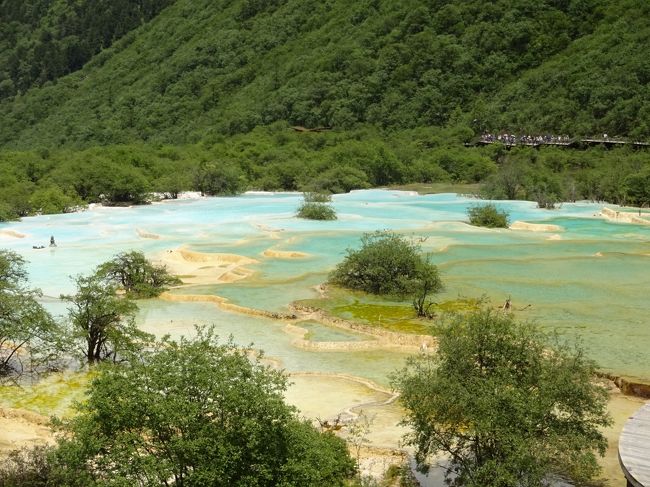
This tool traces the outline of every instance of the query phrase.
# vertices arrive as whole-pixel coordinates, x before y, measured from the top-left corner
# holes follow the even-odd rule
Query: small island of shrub
[[[471,225],[492,228],[507,228],[509,224],[509,215],[506,211],[500,210],[493,204],[488,204],[471,206],[467,211],[469,218],[469,222]]]
[[[302,204],[298,209],[296,216],[299,218],[315,220],[336,220],[337,218],[336,213],[330,204],[331,202],[331,195],[323,193],[308,192],[303,195],[304,200]]]
[[[388,231],[377,232],[364,234],[361,240],[361,248],[357,250],[348,249],[346,257],[329,276],[329,282],[339,286],[372,294],[398,297],[413,296],[413,305],[419,317],[431,317],[430,309],[432,303],[427,301],[427,295],[442,291],[442,284],[437,267],[421,254],[420,246],[404,237]]]

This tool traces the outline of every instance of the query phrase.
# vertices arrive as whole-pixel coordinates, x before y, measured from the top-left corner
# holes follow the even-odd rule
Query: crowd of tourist
[[[490,143],[499,142],[508,145],[518,145],[516,144],[527,145],[554,144],[562,144],[567,145],[571,143],[569,136],[563,135],[521,135],[502,133],[504,134],[498,134],[484,133],[481,137],[481,142]]]

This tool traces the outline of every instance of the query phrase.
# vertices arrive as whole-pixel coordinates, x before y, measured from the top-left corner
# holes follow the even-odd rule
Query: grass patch
[[[390,331],[402,333],[437,335],[438,319],[429,320],[416,318],[414,309],[409,301],[398,302],[380,298],[361,292],[350,291],[331,286],[327,289],[327,297],[296,301],[301,305],[320,309],[334,317],[371,325]],[[473,311],[480,308],[485,302],[485,297],[475,298],[458,297],[458,298],[436,303],[432,308],[435,314],[442,316],[446,314]]]
[[[379,327],[388,330],[402,333],[421,334],[427,334],[431,332],[432,322],[428,321],[420,320],[414,317],[414,311],[412,307],[397,304],[393,305],[387,305],[372,303],[363,303],[358,300],[350,304],[342,306],[337,306],[333,308],[333,315],[355,321],[359,321]]]
[[[73,403],[83,399],[86,389],[92,377],[92,373],[86,372],[82,373],[56,373],[46,377],[34,385],[22,387],[9,385],[0,387],[0,404],[4,407],[23,409],[38,413],[47,416],[54,414],[64,416],[70,413]]]

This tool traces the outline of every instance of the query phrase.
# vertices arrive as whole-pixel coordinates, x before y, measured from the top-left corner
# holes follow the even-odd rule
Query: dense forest
[[[648,151],[592,149],[584,152],[556,149],[506,151],[501,147],[467,148],[463,146],[485,131],[580,136],[606,133],[635,140],[650,140],[650,61],[646,54],[650,41],[650,4],[643,0],[525,0],[489,2],[452,0],[362,1],[318,0],[185,0],[108,2],[104,0],[0,0],[0,181],[5,189],[0,199],[0,218],[7,219],[39,212],[66,211],[86,202],[143,203],[151,190],[172,195],[185,189],[200,190],[208,194],[235,194],[246,189],[347,191],[351,189],[414,182],[483,182],[486,196],[526,198],[544,202],[585,198],[640,205],[650,203]],[[324,133],[293,133],[290,126],[332,128]]]

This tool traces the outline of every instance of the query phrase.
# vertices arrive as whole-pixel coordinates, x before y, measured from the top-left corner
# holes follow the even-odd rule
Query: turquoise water
[[[323,325],[315,321],[303,321],[296,324],[300,327],[307,330],[308,334],[307,338],[315,342],[350,342],[368,340],[373,338],[367,336],[353,333]]]
[[[267,357],[289,372],[317,372],[329,374],[345,374],[367,378],[383,386],[388,386],[388,375],[397,367],[402,365],[407,355],[400,353],[389,353],[382,351],[354,352],[323,352],[302,350],[291,345],[295,337],[284,332],[285,322],[266,318],[226,312],[209,303],[179,303],[156,300],[149,300],[140,303],[139,323],[144,330],[159,335],[169,334],[173,337],[193,334],[194,325],[213,325],[218,335],[226,339],[231,336],[235,342],[243,346],[252,345],[256,349],[263,349]],[[317,333],[341,338],[343,333],[323,326]],[[345,334],[352,341],[354,334]],[[316,341],[322,341],[321,337]]]
[[[650,379],[650,271],[650,227],[611,223],[594,217],[603,206],[591,203],[566,204],[556,211],[539,210],[530,202],[496,202],[511,214],[511,220],[560,225],[561,231],[539,232],[481,229],[464,224],[467,208],[479,201],[450,194],[421,196],[406,192],[373,190],[333,196],[333,204],[340,219],[332,222],[304,221],[293,216],[302,199],[300,194],[248,194],[240,197],[174,201],[133,208],[98,208],[75,214],[29,217],[20,222],[0,224],[0,231],[8,229],[27,235],[22,239],[0,234],[0,246],[19,252],[27,260],[32,285],[43,289],[48,306],[59,315],[65,311],[57,296],[75,290],[69,276],[89,271],[118,252],[137,248],[149,255],[183,246],[199,252],[229,252],[254,258],[258,263],[247,266],[255,274],[242,282],[185,289],[182,293],[222,295],[238,305],[283,312],[292,300],[316,297],[314,288],[345,255],[346,249],[356,247],[363,232],[389,228],[419,239],[441,271],[447,288],[441,299],[487,295],[496,306],[510,296],[523,319],[531,319],[567,337],[580,337],[592,356],[605,370]],[[312,352],[293,348],[281,322],[224,312],[211,303],[180,303],[155,300],[143,303],[140,320],[143,327],[157,333],[190,333],[194,323],[214,323],[222,335],[232,334],[240,344],[254,343],[291,371],[343,372],[386,383],[386,375],[403,361],[404,355],[385,352]],[[296,259],[266,257],[264,250],[305,252],[307,256]],[[31,245],[47,245],[51,234],[57,239],[58,248],[34,250]],[[159,239],[142,238],[137,231],[159,235]],[[327,332],[315,329],[314,336]]]

